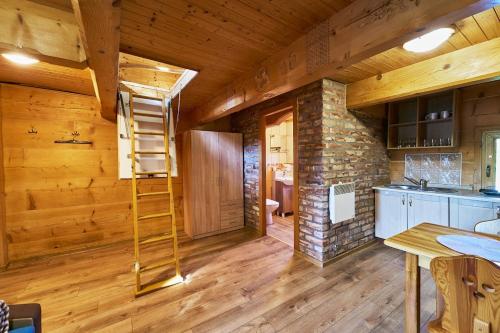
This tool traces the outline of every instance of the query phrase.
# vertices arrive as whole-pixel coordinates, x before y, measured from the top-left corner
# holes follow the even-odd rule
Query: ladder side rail
[[[131,155],[132,177],[132,203],[134,234],[134,267],[136,278],[136,292],[139,292],[141,288],[140,269],[139,229],[138,222],[137,190],[136,166],[135,145],[135,132],[134,109],[133,101],[134,95],[131,93],[129,93],[130,99],[129,103],[130,109],[130,118],[129,116],[131,135],[130,139],[131,141]]]
[[[174,198],[171,178],[172,178],[171,166],[170,155],[170,136],[169,129],[167,121],[167,112],[165,104],[165,99],[162,99],[162,106],[163,122],[164,132],[165,154],[165,166],[168,173],[167,178],[170,203],[171,223],[171,229],[173,237],[173,253],[175,260],[175,265],[176,275],[178,278],[181,274],[180,269],[178,249],[178,245],[175,213]]]

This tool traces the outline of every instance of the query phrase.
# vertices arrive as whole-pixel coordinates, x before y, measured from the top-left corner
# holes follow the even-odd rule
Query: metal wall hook
[[[72,139],[68,140],[55,140],[54,143],[61,144],[90,144],[94,143],[92,141],[80,140],[76,140],[76,137],[80,136],[80,134],[78,131],[74,131],[70,134],[74,137]]]

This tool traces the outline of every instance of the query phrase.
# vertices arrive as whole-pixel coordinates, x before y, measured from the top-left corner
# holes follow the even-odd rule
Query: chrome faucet
[[[428,181],[422,178],[419,180],[418,181],[410,177],[407,177],[405,176],[403,177],[412,183],[418,186],[420,190],[425,190],[427,189]]]

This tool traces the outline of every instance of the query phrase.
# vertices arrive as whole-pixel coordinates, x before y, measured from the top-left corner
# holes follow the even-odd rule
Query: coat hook
[[[70,140],[55,140],[54,143],[63,144],[92,144],[92,141],[82,140],[76,140],[76,137],[80,136],[80,133],[77,131],[73,131],[71,134],[73,138]]]
[[[32,125],[30,130],[28,130],[28,134],[37,134],[38,132]]]

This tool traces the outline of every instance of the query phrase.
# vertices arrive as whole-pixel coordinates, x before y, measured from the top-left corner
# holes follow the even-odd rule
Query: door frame
[[[260,112],[259,119],[260,162],[259,167],[259,212],[260,232],[261,236],[267,235],[267,231],[266,216],[265,212],[266,208],[266,153],[266,131],[267,117],[279,113],[289,110],[292,112],[293,133],[293,174],[294,186],[293,197],[294,219],[294,229],[293,227],[294,241],[293,248],[298,251],[299,247],[299,216],[298,212],[299,204],[299,190],[298,149],[298,110],[297,99],[291,99],[276,106],[265,109]]]

